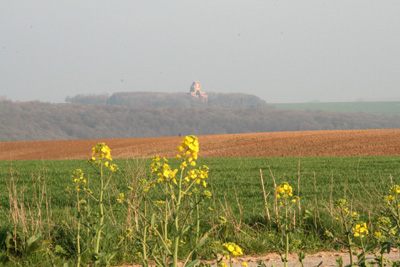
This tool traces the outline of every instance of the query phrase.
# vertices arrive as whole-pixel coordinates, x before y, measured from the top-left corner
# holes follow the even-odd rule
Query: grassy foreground
[[[194,255],[198,258],[212,258],[217,243],[231,242],[240,245],[246,254],[261,253],[280,250],[284,243],[280,244],[282,230],[285,237],[291,236],[290,251],[310,251],[332,249],[337,242],[326,235],[326,230],[344,241],[343,226],[335,209],[335,200],[346,199],[351,213],[356,210],[359,215],[358,221],[366,222],[371,228],[376,217],[381,216],[379,203],[392,184],[400,184],[400,157],[395,156],[381,157],[317,157],[295,158],[198,158],[197,166],[207,165],[209,169],[207,187],[212,194],[212,198],[204,198],[199,207],[205,214],[198,218],[202,230],[197,232],[191,227],[185,230],[192,233],[180,239],[180,258],[189,251],[189,244],[204,242],[198,236],[208,235],[202,247],[196,248]],[[42,266],[45,261],[59,267],[64,263],[75,264],[77,255],[77,235],[84,241],[81,252],[82,262],[91,262],[91,256],[84,253],[89,250],[94,234],[89,230],[76,234],[78,228],[97,216],[100,209],[95,205],[89,206],[93,213],[85,219],[74,200],[71,172],[76,169],[82,169],[89,184],[95,188],[101,187],[95,169],[84,160],[47,160],[43,161],[0,161],[0,206],[2,207],[0,237],[2,243],[0,259],[5,264],[22,266],[26,264]],[[134,187],[140,179],[151,177],[151,160],[129,160],[113,160],[119,168],[105,192],[104,198],[109,199],[109,224],[104,224],[100,230],[109,236],[100,248],[109,254],[113,264],[128,262],[141,262],[143,256],[140,241],[145,237],[154,239],[164,221],[150,222],[144,236],[135,238],[135,229],[131,234],[134,217],[126,218],[130,208],[118,205],[127,199],[127,188]],[[291,214],[286,218],[276,199],[276,188],[284,181],[291,185],[294,193],[299,199],[291,204]],[[157,244],[155,240],[152,248],[150,244],[148,250],[167,255],[170,245]],[[196,218],[190,206],[198,201],[185,203],[190,211],[185,215],[195,222]],[[49,240],[49,246],[31,247],[38,240]],[[13,208],[14,204],[25,207],[24,213]],[[179,160],[169,159],[170,166],[179,165]],[[174,224],[166,219],[166,229],[171,229]],[[153,195],[149,192],[151,198],[163,199],[164,195]],[[167,236],[161,243],[173,242]],[[173,211],[173,200],[167,209]],[[18,237],[18,243],[12,236]],[[121,191],[126,193],[121,198]]]

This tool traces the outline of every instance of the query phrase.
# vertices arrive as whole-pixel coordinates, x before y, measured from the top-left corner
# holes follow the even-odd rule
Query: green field
[[[314,172],[318,199],[326,201],[333,186],[333,198],[344,197],[345,187],[348,195],[352,193],[358,200],[366,194],[360,187],[360,181],[371,193],[376,189],[383,190],[390,184],[390,175],[395,183],[400,183],[400,156],[385,156],[372,157],[314,157],[296,158],[292,157],[282,158],[209,158],[199,159],[198,165],[206,164],[210,169],[210,176],[218,199],[222,200],[225,195],[230,202],[236,203],[235,194],[235,187],[240,201],[246,211],[243,216],[247,219],[253,216],[257,216],[265,211],[260,176],[260,169],[262,170],[265,187],[268,193],[273,193],[273,180],[271,176],[271,171],[278,185],[281,181],[288,181],[297,190],[298,177],[300,172],[300,195],[305,205],[313,205],[314,193]],[[29,186],[33,178],[39,177],[46,180],[49,193],[52,197],[53,208],[63,209],[68,202],[67,195],[64,189],[72,186],[70,177],[73,170],[81,167],[84,172],[93,175],[93,171],[86,160],[47,160],[45,161],[0,161],[0,170],[3,181],[0,192],[0,205],[4,207],[8,206],[8,200],[6,187],[4,183],[4,177],[10,176],[9,171],[10,167],[15,170],[14,176],[18,178],[18,185],[26,187],[26,195],[29,200],[33,187]],[[125,173],[126,165],[133,169],[137,164],[149,166],[150,162],[138,162],[134,160],[114,160],[121,167],[121,173]],[[119,188],[124,188],[131,178],[121,174],[115,181]]]
[[[393,183],[400,184],[400,156],[373,156],[369,157],[313,157],[297,158],[293,157],[281,158],[206,158],[198,160],[198,165],[206,165],[211,169],[209,173],[211,188],[215,198],[208,200],[204,206],[213,208],[213,213],[227,217],[232,225],[229,230],[233,231],[235,225],[240,225],[243,230],[253,229],[245,235],[231,234],[231,239],[241,244],[248,253],[264,253],[275,249],[266,241],[264,236],[275,232],[273,228],[263,228],[258,232],[254,230],[266,225],[266,211],[260,177],[260,168],[262,172],[270,212],[273,213],[274,191],[273,176],[278,185],[284,180],[293,186],[294,194],[300,196],[302,215],[307,208],[314,215],[313,222],[309,221],[313,226],[307,226],[302,233],[297,234],[299,239],[304,242],[302,248],[309,251],[332,248],[332,244],[325,239],[322,234],[325,230],[340,231],[329,212],[334,200],[345,197],[351,204],[351,210],[357,210],[363,220],[371,223],[378,214],[377,204]],[[98,181],[92,167],[84,160],[39,160],[37,161],[0,161],[1,184],[0,182],[1,229],[9,229],[12,222],[9,216],[9,193],[7,185],[12,177],[16,182],[21,201],[32,208],[42,196],[42,213],[47,215],[49,207],[45,205],[46,198],[50,203],[52,225],[57,225],[69,220],[74,208],[73,197],[64,189],[68,187],[73,188],[71,174],[74,169],[82,168],[92,187],[98,186]],[[114,177],[112,186],[109,191],[111,198],[115,199],[118,191],[126,191],[127,186],[132,184],[132,180],[150,176],[149,167],[151,160],[114,160],[122,170]],[[205,217],[202,223],[208,229],[212,217]],[[118,222],[121,218],[117,211],[113,215]],[[114,225],[106,231],[116,231]],[[170,160],[171,167],[175,164],[177,160]],[[298,191],[298,181],[300,181],[300,195]],[[119,260],[133,259],[120,257]],[[42,189],[45,183],[46,190]]]
[[[299,110],[303,111],[310,110],[317,110],[337,112],[344,112],[349,113],[360,112],[379,115],[381,114],[392,115],[396,115],[400,116],[400,102],[396,101],[392,102],[322,102],[300,103],[285,103],[269,104],[283,110]]]

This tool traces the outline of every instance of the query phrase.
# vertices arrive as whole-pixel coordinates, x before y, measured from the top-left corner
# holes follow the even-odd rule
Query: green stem
[[[80,208],[79,195],[79,191],[77,191],[77,202],[78,214],[78,218],[77,241],[78,258],[77,261],[77,267],[80,267],[81,259],[81,255],[80,238],[80,234],[81,222],[80,224],[81,217]]]
[[[164,226],[164,238],[165,242],[168,242],[168,200],[167,196],[168,188],[167,183],[165,183],[165,209]],[[163,256],[163,262],[166,263],[167,255],[167,251]]]
[[[198,199],[197,193],[195,194],[196,208],[196,240],[195,244],[198,244],[200,232],[200,213]]]
[[[350,266],[353,266],[353,257],[352,246],[350,234],[348,231],[347,235],[347,239],[349,250],[350,262]]]
[[[289,244],[289,240],[288,223],[288,212],[287,203],[285,203],[285,229],[286,241],[285,258],[284,266],[287,267],[288,263]],[[285,201],[287,201],[286,199]]]
[[[395,199],[395,203],[397,211],[397,216],[396,223],[398,228],[400,228],[400,209],[398,201],[398,196],[396,193]]]
[[[363,241],[363,237],[360,236],[361,248],[362,248],[363,256],[357,260],[359,261],[365,258],[366,254],[366,250],[365,250]]]
[[[147,238],[147,231],[148,227],[147,224],[144,228],[143,241],[142,247],[143,251],[143,263],[144,263],[146,267],[147,265],[147,250],[146,246]]]
[[[167,183],[165,183],[165,210],[164,227],[164,236],[166,242],[168,238],[168,203],[167,194],[168,190]]]
[[[179,219],[182,194],[182,184],[183,170],[182,168],[181,172],[178,185],[178,198],[176,206],[175,222],[175,226],[176,234],[174,241],[174,246],[173,265],[171,266],[175,267],[177,266],[178,260],[179,240],[180,240],[179,225]]]
[[[353,258],[352,245],[351,234],[348,227],[344,213],[344,211],[342,211],[341,214],[345,228],[347,239],[349,250],[350,262],[350,266],[354,265],[353,264]]]
[[[97,231],[97,235],[95,247],[95,252],[96,256],[98,256],[100,247],[100,243],[102,228],[104,221],[104,207],[103,202],[104,184],[103,169],[101,165],[100,170],[100,182],[101,180],[100,191],[99,203],[100,209],[100,218],[99,225]],[[95,266],[97,266],[97,261],[96,259]]]
[[[142,250],[143,248],[143,257],[145,265],[147,266],[147,250],[146,245],[147,233],[148,225],[145,225],[144,229],[143,238],[143,242],[142,246],[143,244]],[[144,206],[144,215],[146,219],[147,217],[147,206],[145,201]]]

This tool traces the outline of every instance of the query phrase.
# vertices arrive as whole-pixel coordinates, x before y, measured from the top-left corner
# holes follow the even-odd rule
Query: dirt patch
[[[338,266],[336,260],[341,256],[343,260],[343,266],[349,265],[350,261],[349,254],[344,252],[317,252],[319,253],[307,254],[303,262],[304,266],[311,267],[319,266],[322,267],[334,266]],[[284,265],[278,253],[270,253],[269,254],[258,256],[253,256],[235,257],[232,262],[234,267],[241,267],[245,261],[249,267],[258,267],[258,261],[260,260],[268,267],[274,266],[277,267],[283,267]],[[392,261],[396,261],[400,260],[400,256],[397,249],[393,249],[390,254],[385,254],[385,258]],[[295,254],[289,254],[288,266],[301,266],[298,260],[298,256]],[[372,262],[374,255],[369,253],[366,257],[368,262]],[[217,266],[215,261],[208,261],[205,263],[209,263],[213,266]],[[122,265],[125,267],[139,267],[142,265]],[[229,263],[226,259],[225,262],[229,267]],[[356,262],[356,256],[353,257],[354,262]]]
[[[400,155],[400,129],[392,129],[390,130],[363,130],[329,131],[284,132],[262,133],[256,133],[198,136],[200,144],[200,157],[283,157],[294,156],[298,157],[313,156],[358,156],[381,155]],[[112,150],[113,158],[147,158],[157,154],[168,157],[174,157],[177,151],[176,147],[183,137],[163,137],[159,138],[104,139],[80,140],[45,141],[15,142],[0,142],[0,160],[56,159],[84,159],[91,156],[91,147],[100,142],[105,142]]]

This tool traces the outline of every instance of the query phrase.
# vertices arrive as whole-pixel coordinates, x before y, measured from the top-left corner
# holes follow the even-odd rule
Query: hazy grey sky
[[[251,1],[236,0],[122,1],[14,1],[0,0],[0,95],[15,101],[37,100],[63,103],[66,96],[133,91],[188,92],[193,79],[199,80],[205,92],[240,92],[254,94],[271,103],[306,102],[311,101],[400,100],[400,1],[343,0]]]

